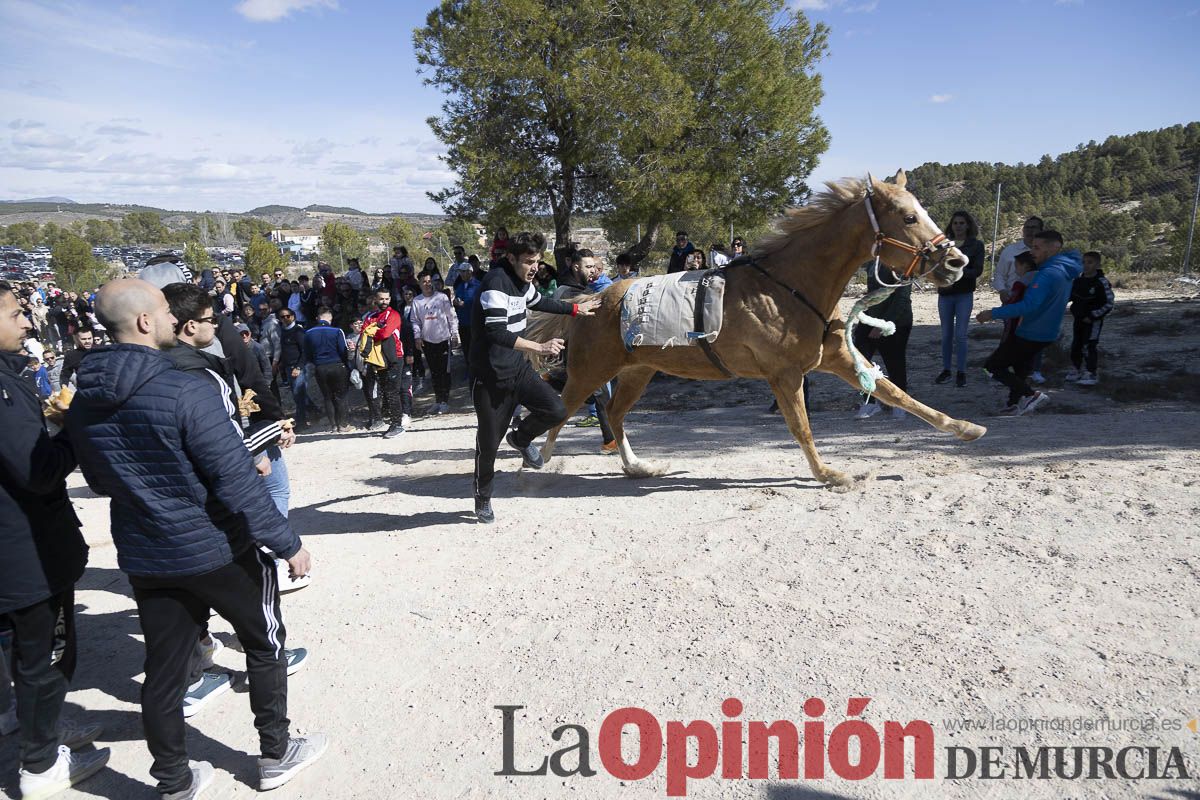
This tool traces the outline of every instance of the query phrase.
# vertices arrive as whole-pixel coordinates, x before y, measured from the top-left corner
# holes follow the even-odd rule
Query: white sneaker
[[[854,415],[854,419],[859,420],[864,420],[869,418],[880,412],[881,408],[880,404],[876,403],[863,403]]]
[[[1078,369],[1070,369],[1064,376],[1064,381],[1069,382],[1075,382],[1080,380],[1083,376],[1084,372]]]
[[[1043,374],[1039,371],[1033,371],[1030,376],[1030,380],[1033,384],[1040,385],[1044,384],[1047,381]]]
[[[1089,372],[1085,372],[1082,377],[1079,377],[1078,384],[1082,386],[1092,386],[1098,384],[1098,377],[1097,373]]]
[[[56,763],[44,773],[32,773],[20,769],[20,791],[23,800],[43,800],[59,793],[86,779],[102,769],[109,760],[110,752],[108,748],[75,755],[64,745],[59,745]]]
[[[401,420],[401,427],[407,430],[411,427],[412,423],[412,419],[410,415],[406,414],[403,414]]]
[[[896,420],[900,420],[906,418],[908,414],[903,408],[897,406],[891,408],[891,414],[892,418]]]
[[[292,592],[307,587],[311,581],[311,575],[307,575],[300,577],[293,577],[290,573],[290,568],[287,562],[281,559],[276,559],[277,580],[280,594]]]
[[[1041,391],[1036,391],[1034,395],[1023,397],[1019,402],[1015,415],[1018,416],[1024,415],[1033,411],[1040,406],[1049,401],[1049,395]]]
[[[224,648],[223,642],[210,634],[205,639],[200,640],[200,645],[202,653],[200,666],[201,670],[206,670],[211,669],[214,665],[214,655]]]
[[[445,414],[450,412],[450,407],[448,403],[443,402],[441,405],[441,413]]]
[[[315,733],[302,737],[292,735],[283,758],[279,759],[259,759],[258,764],[260,780],[259,791],[268,791],[282,786],[321,757],[328,747],[328,739],[324,734]]]
[[[215,777],[215,771],[209,762],[199,761],[190,761],[189,766],[192,777],[192,783],[188,788],[179,792],[163,794],[161,800],[195,800],[212,784]]]

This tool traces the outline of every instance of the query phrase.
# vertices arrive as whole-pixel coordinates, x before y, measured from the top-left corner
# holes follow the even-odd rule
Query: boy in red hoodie
[[[391,423],[383,435],[386,440],[403,434],[406,425],[410,424],[412,408],[412,370],[414,346],[412,329],[404,320],[403,315],[391,306],[390,290],[381,287],[374,296],[377,310],[366,315],[363,321],[363,336],[370,336],[377,346],[381,348],[386,367],[375,372],[382,400],[382,414]],[[370,407],[370,417],[374,419],[373,402]]]

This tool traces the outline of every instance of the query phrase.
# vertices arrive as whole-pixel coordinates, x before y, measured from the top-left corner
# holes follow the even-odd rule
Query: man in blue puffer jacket
[[[175,345],[175,320],[161,291],[140,279],[110,282],[97,296],[96,313],[117,344],[93,349],[79,367],[77,393],[66,416],[66,426],[89,487],[110,499],[111,530],[121,569],[129,575],[147,648],[146,676],[142,692],[143,723],[159,791],[167,798],[194,798],[213,778],[210,764],[188,762],[182,704],[193,648],[211,608],[232,624],[246,653],[250,700],[260,738],[260,788],[276,788],[323,753],[328,741],[318,733],[305,738],[288,736],[285,629],[280,614],[277,578],[273,560],[254,545],[260,543],[288,562],[294,575],[305,575],[310,570],[310,556],[270,498],[218,394],[200,377],[177,369],[162,350]]]
[[[1060,233],[1046,229],[1034,237],[1030,250],[1038,267],[1036,277],[1025,293],[1021,301],[984,311],[977,315],[977,320],[982,323],[995,319],[1021,318],[1013,336],[1003,340],[984,365],[991,376],[1009,388],[1008,404],[1001,413],[1019,415],[1028,413],[1050,399],[1045,392],[1034,390],[1027,381],[1035,355],[1059,338],[1061,324],[1074,281],[1082,272],[1082,258],[1078,250],[1062,251],[1063,239]]]

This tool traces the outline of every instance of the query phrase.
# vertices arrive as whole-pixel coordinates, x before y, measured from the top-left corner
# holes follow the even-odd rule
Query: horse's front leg
[[[987,432],[987,428],[968,421],[953,418],[916,400],[883,377],[877,380],[875,396],[888,405],[901,408],[941,431],[952,433],[962,440],[970,441],[980,438]],[[846,347],[844,338],[838,337],[839,346],[825,346],[818,370],[838,376],[857,390],[861,390],[851,355]]]
[[[812,475],[818,480],[829,485],[846,486],[853,484],[853,479],[846,474],[825,465],[816,449],[804,402],[803,391],[803,376],[796,371],[792,371],[768,380],[791,433],[800,446],[809,464]]]

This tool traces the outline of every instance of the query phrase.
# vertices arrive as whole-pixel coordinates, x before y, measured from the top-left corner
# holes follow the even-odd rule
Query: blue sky
[[[431,3],[370,0],[182,0],[103,2],[99,0],[0,0],[0,28],[7,34],[0,55],[0,199],[61,194],[85,202],[136,202],[168,208],[243,211],[264,203],[351,205],[367,211],[438,211],[424,194],[451,181],[424,119],[439,110],[440,96],[419,81],[410,32],[423,23]],[[1200,119],[1200,0],[1154,0],[1137,4],[1091,0],[1003,0],[957,3],[914,0],[793,0],[793,4],[831,28],[829,56],[820,64],[826,95],[819,112],[832,133],[832,144],[812,178],[817,181],[871,170],[882,174],[928,161],[1029,161],[1111,135]]]

